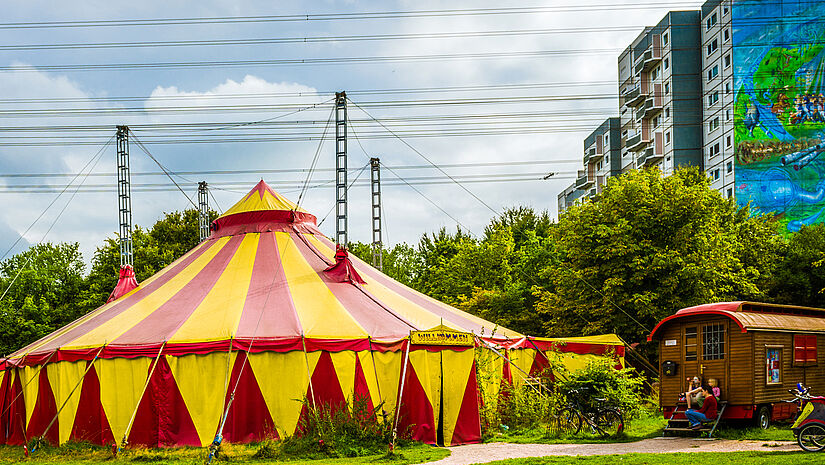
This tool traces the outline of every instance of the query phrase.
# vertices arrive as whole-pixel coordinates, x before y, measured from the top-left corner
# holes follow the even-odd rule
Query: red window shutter
[[[808,335],[806,338],[806,362],[811,363],[817,363],[817,339],[816,335]]]
[[[803,363],[807,360],[806,345],[806,336],[797,334],[798,335],[794,335],[794,363]]]

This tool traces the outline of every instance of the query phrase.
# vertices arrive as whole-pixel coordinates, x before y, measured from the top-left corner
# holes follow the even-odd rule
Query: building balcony
[[[585,174],[581,176],[576,180],[576,184],[575,185],[576,189],[580,189],[583,190],[593,185],[594,180],[592,179],[585,173]]]
[[[586,165],[592,161],[594,161],[592,159],[596,154],[596,149],[595,147],[593,148],[588,149],[590,150],[586,150],[583,159],[584,165]]]
[[[634,72],[637,73],[650,71],[661,59],[661,47],[657,45],[653,45],[635,59],[634,64]]]
[[[650,140],[642,137],[642,131],[632,136],[629,136],[626,141],[626,146],[628,150],[634,152],[638,151],[651,141]]]
[[[637,86],[627,91],[624,95],[624,101],[625,105],[632,107],[636,107],[637,106],[645,101],[646,96],[641,90],[641,86],[637,84]]]
[[[654,144],[641,152],[637,158],[637,167],[650,166],[662,160],[664,156],[662,148],[661,133],[657,132],[654,136]]]
[[[658,112],[663,109],[663,104],[661,98],[652,97],[647,99],[646,98],[644,105],[640,107],[637,113],[637,119],[648,119]]]

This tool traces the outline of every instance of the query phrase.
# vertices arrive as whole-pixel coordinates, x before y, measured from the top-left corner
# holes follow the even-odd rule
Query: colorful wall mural
[[[788,232],[797,231],[803,226],[825,221],[825,102],[825,1],[799,0],[735,1],[732,8],[733,71],[736,197],[740,206],[749,203],[759,212],[774,214]]]

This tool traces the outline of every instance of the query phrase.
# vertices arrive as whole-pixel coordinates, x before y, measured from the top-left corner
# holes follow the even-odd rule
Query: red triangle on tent
[[[314,407],[320,410],[326,410],[337,411],[346,406],[346,400],[340,385],[330,353],[326,351],[322,351],[312,376],[310,385],[307,389],[306,397]],[[296,429],[296,434],[302,432],[308,413],[306,404],[302,409]]]
[[[160,357],[148,386],[140,402],[135,420],[129,436],[129,443],[145,445],[153,447],[164,447],[184,445],[201,446],[200,440],[198,435],[165,357]]]
[[[246,360],[247,356],[246,352],[239,352],[235,362],[230,379],[229,387],[225,401],[224,410],[229,401],[231,393],[235,391],[233,403],[229,410],[223,432],[224,437],[228,442],[243,443],[257,441],[267,438],[280,439],[251,366]]]
[[[77,441],[84,441],[104,445],[114,443],[115,439],[100,399],[100,384],[96,370],[93,365],[86,374],[81,388],[79,401],[70,438]]]
[[[25,431],[25,405],[22,393],[22,384],[16,370],[7,370],[0,388],[3,394],[0,403],[2,415],[0,415],[0,427],[6,434],[0,440],[9,445],[21,445],[26,442]]]
[[[360,358],[356,353],[355,360],[355,372],[353,394],[353,408],[355,408],[357,404],[363,402],[363,407],[370,412],[374,411],[375,406],[371,398],[368,386],[363,369],[360,362]],[[368,412],[365,411],[360,413],[366,414]],[[361,418],[361,420],[367,420],[367,418]]]
[[[399,416],[398,425],[398,431],[399,437],[404,437],[431,444],[436,444],[435,420],[432,406],[413,368],[412,362],[408,361],[406,377],[401,394],[400,404],[397,410]]]
[[[46,369],[40,369],[38,383],[38,395],[32,416],[27,426],[26,434],[28,438],[41,437],[54,418],[54,421],[45,438],[50,444],[58,445],[59,441],[59,422],[56,418],[57,414],[57,408],[47,375]]]
[[[459,413],[450,445],[455,445],[480,442],[481,436],[480,419],[479,412],[480,408],[478,388],[476,376],[476,366],[474,362],[468,379]]]

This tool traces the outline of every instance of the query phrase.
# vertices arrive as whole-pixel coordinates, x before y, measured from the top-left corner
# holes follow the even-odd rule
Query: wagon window
[[[697,361],[697,327],[685,327],[685,361]]]
[[[817,361],[817,335],[810,335],[796,334],[794,337],[794,365],[815,365]]]
[[[766,384],[782,384],[782,346],[766,346]]]
[[[725,353],[724,348],[725,330],[723,324],[708,324],[703,327],[702,350],[704,360],[711,360],[724,359]]]

